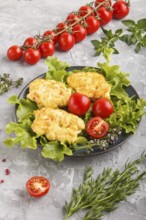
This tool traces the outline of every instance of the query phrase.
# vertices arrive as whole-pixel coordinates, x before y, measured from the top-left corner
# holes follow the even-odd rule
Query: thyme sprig
[[[93,169],[90,167],[87,168],[84,175],[83,182],[78,188],[73,189],[71,201],[69,203],[65,202],[66,215],[64,220],[66,220],[75,213],[83,209],[88,210],[82,220],[100,220],[103,215],[107,212],[112,211],[117,208],[117,203],[121,201],[126,199],[126,196],[134,194],[139,185],[139,181],[143,179],[146,175],[146,171],[139,171],[138,167],[137,165],[143,162],[146,158],[146,154],[142,154],[140,158],[136,160],[129,162],[128,160],[123,171],[118,170],[117,168],[114,172],[111,168],[105,168],[102,173],[98,175],[96,179],[93,178]]]
[[[0,75],[0,95],[1,95],[9,91],[10,89],[19,87],[22,83],[23,82],[23,78],[20,78],[16,80],[12,80],[10,76],[10,74],[6,73],[2,73],[4,74]]]

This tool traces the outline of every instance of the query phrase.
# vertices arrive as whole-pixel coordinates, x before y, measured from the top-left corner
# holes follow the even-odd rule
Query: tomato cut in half
[[[26,182],[26,188],[29,194],[34,197],[39,197],[43,196],[48,193],[48,192],[50,188],[50,184],[49,180],[44,177],[40,176],[35,176],[31,178]]]
[[[86,125],[86,130],[87,132],[92,138],[99,139],[105,136],[107,133],[109,129],[109,124],[100,117],[93,117],[91,120],[90,119]]]

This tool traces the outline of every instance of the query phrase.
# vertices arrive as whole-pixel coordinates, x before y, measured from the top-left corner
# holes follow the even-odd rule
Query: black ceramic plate
[[[124,132],[122,132],[122,133],[118,139],[114,144],[110,145],[109,145],[108,149],[104,150],[100,150],[99,148],[95,147],[94,147],[92,152],[91,150],[88,154],[85,150],[76,151],[73,156],[90,156],[100,154],[111,151],[112,150],[122,145],[132,134],[132,133],[127,134]],[[44,78],[46,74],[45,73],[35,78],[26,85],[23,89],[19,95],[19,98],[25,98],[29,91],[29,84],[37,78]],[[130,85],[131,86],[125,87],[125,91],[128,93],[129,97],[134,96],[136,100],[140,98],[139,97],[137,93],[134,88]],[[78,70],[80,70],[84,68],[84,66],[71,66],[71,67],[67,69],[67,71]],[[15,115],[17,121],[16,113],[17,107],[17,105],[16,104],[15,109]]]

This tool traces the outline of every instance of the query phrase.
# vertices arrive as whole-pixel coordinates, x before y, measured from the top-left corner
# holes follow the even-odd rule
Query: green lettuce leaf
[[[130,132],[134,133],[136,130],[138,122],[140,121],[142,116],[146,113],[144,110],[144,106],[146,106],[146,101],[141,98],[136,101],[134,98],[135,97],[128,97],[118,100],[115,100],[114,103],[114,113],[112,113],[110,117],[105,120],[110,124],[110,126],[111,128],[118,127],[118,126],[124,129],[126,133],[130,133]]]
[[[10,122],[10,123],[6,125],[5,129],[8,134],[10,134],[14,133],[16,137],[8,138],[4,141],[4,145],[5,144],[9,147],[11,147],[16,144],[20,144],[21,147],[24,148],[36,149],[37,147],[37,135],[33,133],[32,129],[31,131],[31,126],[32,122],[28,119],[27,119],[22,122],[24,123],[19,123]]]
[[[33,102],[26,98],[27,99],[18,99],[18,97],[16,96],[11,96],[8,100],[9,103],[12,104],[16,104],[18,105],[16,113],[17,117],[19,122],[22,122],[24,119],[33,117],[33,111],[37,109],[38,109],[38,108],[35,102]]]
[[[53,159],[51,160],[59,161],[59,162],[63,160],[65,155],[71,156],[73,154],[71,149],[64,143],[56,141],[52,141],[48,142],[46,138],[42,137],[41,140],[41,145],[43,146],[42,155],[43,157]]]
[[[47,57],[46,61],[44,62],[47,64],[48,68],[48,72],[46,74],[46,79],[53,79],[57,81],[63,82],[67,82],[66,81],[67,76],[71,73],[69,73],[66,71],[65,70],[65,69],[70,67],[69,66],[66,62],[59,61],[55,56],[55,58],[53,57]]]
[[[101,69],[104,74],[107,81],[112,85],[110,94],[112,95],[110,96],[115,96],[119,99],[126,97],[127,97],[127,94],[124,88],[124,86],[128,86],[130,85],[130,81],[127,78],[128,74],[121,72],[120,67],[117,65],[110,66],[109,63],[98,63],[98,65]]]

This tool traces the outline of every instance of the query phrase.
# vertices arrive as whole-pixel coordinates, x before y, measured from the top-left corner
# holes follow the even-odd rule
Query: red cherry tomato
[[[111,21],[112,17],[112,11],[107,10],[104,6],[102,7],[100,7],[97,12],[98,12],[99,16],[101,20],[100,19],[100,24],[101,26],[105,25]]]
[[[100,117],[93,117],[92,119],[87,122],[86,126],[86,130],[89,135],[93,138],[99,139],[105,136],[107,133],[109,129],[109,124]]]
[[[86,30],[87,28],[87,34],[89,35],[94,33],[99,29],[100,25],[100,22],[93,16],[92,15],[88,16],[85,20],[87,25]]]
[[[86,35],[87,37],[87,32],[86,28],[85,28],[82,26],[78,24],[74,26],[72,30],[73,31],[73,35],[75,39],[76,44],[77,43],[80,42],[85,39]]]
[[[66,19],[67,24],[72,24],[79,20],[80,19],[79,16],[73,13],[72,13],[68,15]]]
[[[64,33],[60,35],[58,42],[59,48],[64,51],[68,51],[69,50],[73,47],[75,43],[75,39],[74,36],[66,32],[64,32]]]
[[[24,54],[24,58],[25,62],[32,65],[36,63],[40,60],[41,56],[40,51],[37,49],[28,48],[28,50],[27,48]]]
[[[84,5],[86,6],[81,6],[78,12],[79,14],[79,16],[83,17],[84,16],[93,10],[94,9],[90,6],[88,6]]]
[[[106,3],[103,4],[101,7],[103,6],[107,8],[110,8],[108,7],[112,5],[111,0],[106,1],[106,2],[104,1],[106,0],[96,0],[95,3],[95,7],[96,7],[100,4],[104,2]]]
[[[30,37],[26,39],[23,45],[24,46],[28,48],[33,46],[34,45],[38,42],[37,39],[33,38],[34,37]]]
[[[22,56],[23,54],[22,50],[19,46],[15,45],[11,46],[7,51],[7,56],[10,60],[15,61],[19,60]]]
[[[40,52],[42,56],[42,57],[46,58],[48,56],[52,56],[54,54],[55,48],[54,43],[52,42],[42,42],[39,47]]]
[[[64,32],[67,27],[67,24],[63,22],[62,22],[60,23],[56,26],[57,33],[58,32],[60,32],[64,30]]]
[[[53,30],[48,30],[44,32],[43,37],[48,37],[48,36],[52,37],[50,39],[55,43],[53,44],[57,43],[58,39],[58,36],[57,35],[55,36],[54,37],[55,33]]]
[[[92,109],[94,116],[99,116],[103,118],[107,118],[108,117],[113,113],[114,109],[113,105],[112,105],[111,101],[106,98],[99,98],[99,99],[95,101],[92,107]]]
[[[129,13],[129,8],[126,2],[122,0],[119,0],[113,4],[113,18],[117,19],[121,19],[128,15]]]
[[[41,197],[48,193],[48,192],[50,188],[50,184],[49,180],[41,176],[35,176],[31,178],[26,182],[26,188],[29,194],[34,197]]]
[[[90,99],[85,95],[75,92],[76,93],[73,93],[70,97],[68,101],[68,110],[72,113],[78,116],[81,116],[85,114],[88,110],[90,106]]]

